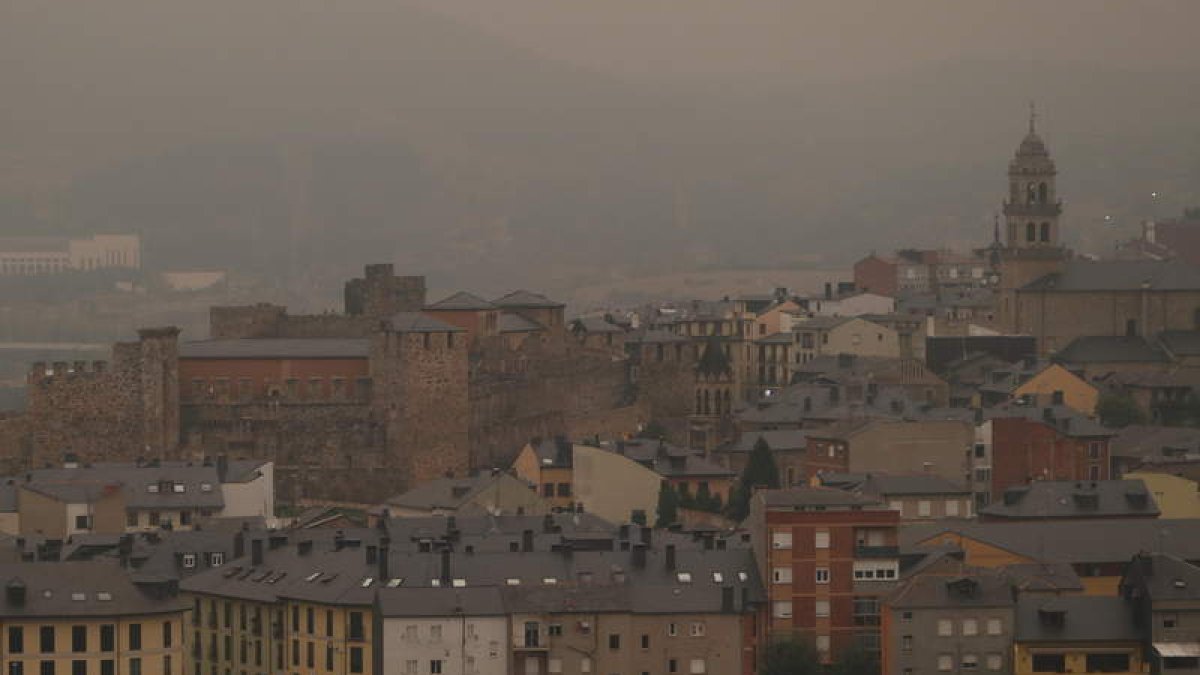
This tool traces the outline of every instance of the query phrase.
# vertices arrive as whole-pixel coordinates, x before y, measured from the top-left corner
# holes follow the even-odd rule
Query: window
[[[559,497],[571,497],[571,483],[558,483],[557,488],[557,493]]]
[[[55,675],[55,661],[41,661],[39,665],[40,675]]]
[[[825,653],[829,653],[831,646],[830,635],[819,635],[816,637],[815,644],[818,652]]]
[[[142,661],[140,657],[133,657],[129,659],[129,675],[142,675]]]
[[[73,660],[71,663],[71,671],[72,675],[87,675],[87,661],[83,660]]]
[[[1086,655],[1086,672],[1093,673],[1116,672],[1130,672],[1130,655],[1127,653],[1090,653]]]
[[[1003,656],[998,653],[992,653],[987,655],[986,661],[987,669],[991,671],[998,671],[1002,669],[1003,665]]]
[[[962,661],[962,670],[967,671],[974,671],[978,669],[978,658],[976,654],[963,654]]]
[[[792,601],[777,601],[773,603],[773,617],[778,618],[792,618]]]
[[[1162,627],[1165,629],[1172,629],[1176,627],[1177,623],[1177,617],[1173,615],[1169,616],[1164,616],[1162,620]]]
[[[133,650],[140,650],[142,646],[141,624],[137,623],[131,623],[128,628],[128,632],[129,648]]]
[[[1032,659],[1032,668],[1033,672],[1038,672],[1061,673],[1065,672],[1065,654],[1033,654]]]
[[[615,650],[620,649],[620,634],[610,634],[608,637],[608,643],[609,649]]]
[[[678,663],[676,659],[668,659],[668,673],[674,673],[678,672]]]
[[[78,653],[87,651],[87,626],[72,626],[71,630],[72,642],[72,651]]]
[[[307,633],[311,635],[315,632],[315,610],[310,607],[306,609],[305,625]]]
[[[562,673],[563,671],[562,659],[549,659],[547,663],[547,672],[553,674]]]
[[[1002,623],[1000,619],[996,618],[989,618],[986,623],[986,630],[988,635],[1000,635],[1002,632]]]
[[[364,665],[363,660],[363,651],[361,647],[351,647],[349,651],[350,661],[350,672],[355,673],[362,673]],[[440,673],[440,660],[438,663]]]
[[[561,624],[550,624],[547,631],[549,636],[561,636],[563,633],[563,628]]]
[[[792,549],[792,533],[789,531],[778,531],[773,533],[772,538],[772,548],[777,549]]]
[[[678,625],[673,622],[668,624],[668,637],[674,637],[678,635]]]
[[[689,634],[692,637],[703,637],[706,633],[706,625],[702,622],[691,622]]]
[[[442,660],[438,659],[430,660],[430,674],[437,675],[442,673]]]
[[[945,502],[945,515],[949,517],[955,517],[959,515],[959,504],[957,499],[947,499]]]
[[[91,529],[90,516],[86,515],[77,515],[75,518],[75,530],[87,530]]]
[[[642,634],[640,637],[640,648],[644,650],[649,649],[650,643],[650,636],[647,634]]]
[[[306,666],[310,669],[315,668],[315,646],[313,642],[306,642]]]
[[[543,497],[554,497],[555,491],[555,485],[552,483],[545,483],[542,487]]]
[[[917,505],[918,507],[917,511],[919,517],[929,517],[931,514],[931,502],[927,500],[919,500]]]
[[[115,625],[102,625],[100,631],[100,649],[104,652],[111,652],[115,650]]]
[[[778,584],[785,583],[792,583],[792,569],[789,567],[775,567],[773,570],[773,582]]]
[[[580,661],[580,673],[591,673],[592,668],[591,667],[592,664],[590,658],[586,657],[582,657]]]
[[[830,536],[828,531],[816,531],[814,545],[818,549],[826,549],[830,548]]]
[[[417,660],[406,660],[405,665],[405,671],[406,675],[415,675],[418,673],[419,663]]]
[[[820,567],[815,569],[815,580],[817,584],[828,584],[830,581],[830,572],[829,568]]]
[[[442,625],[432,625],[430,628],[430,637],[431,641],[436,642],[440,642],[442,639]]]
[[[828,617],[830,614],[830,602],[827,600],[817,600],[815,603],[815,617]]]
[[[126,514],[126,527],[137,527],[139,523],[138,513],[134,511],[131,511]]]
[[[8,668],[8,675],[23,675],[24,671],[23,666],[24,666],[23,662],[19,661],[9,661]]]
[[[944,637],[953,635],[953,621],[944,619],[942,620],[938,620],[937,629],[937,635]]]
[[[349,639],[354,640],[364,640],[363,612],[351,612],[349,616],[350,620],[349,631]]]
[[[44,653],[51,653],[55,651],[55,628],[52,626],[42,626],[39,631],[40,652]]]
[[[1090,465],[1089,468],[1089,480],[1094,481],[1101,480],[1101,470],[1100,466],[1096,465]]]
[[[962,623],[962,636],[973,636],[978,635],[978,623],[976,619],[970,618],[972,619],[964,619]]]
[[[940,654],[937,659],[937,669],[940,671],[952,671],[954,660],[952,655],[946,654]]]
[[[911,622],[914,614],[910,611],[904,611],[901,616],[901,621],[905,623]]]
[[[160,513],[156,511],[150,511],[148,515],[148,524],[153,527],[155,526],[159,526],[161,518]]]
[[[691,659],[690,662],[689,672],[693,675],[701,675],[706,673],[706,663],[704,659]]]
[[[901,639],[901,648],[903,652],[908,653],[912,651],[913,636],[909,635],[904,635]]]
[[[210,555],[210,567],[220,567],[223,563],[223,552],[212,552]]]
[[[8,627],[8,652],[11,654],[23,654],[23,627]]]

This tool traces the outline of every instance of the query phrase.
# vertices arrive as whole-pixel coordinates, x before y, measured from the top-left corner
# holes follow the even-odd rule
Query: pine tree
[[[660,490],[658,499],[656,527],[663,528],[668,526],[676,522],[678,515],[678,509],[679,503],[678,496],[675,491],[665,479],[660,485]]]
[[[729,511],[730,517],[736,520],[743,520],[749,513],[749,504],[754,488],[780,488],[780,474],[767,442],[760,436],[750,453],[738,485],[730,496]]]

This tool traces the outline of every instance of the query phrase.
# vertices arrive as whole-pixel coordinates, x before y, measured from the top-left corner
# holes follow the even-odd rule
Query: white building
[[[378,600],[381,629],[376,651],[377,665],[373,672],[383,675],[428,675],[433,674],[508,675],[508,621],[499,587],[439,587],[380,589]]]
[[[43,237],[39,236],[21,237],[0,237],[0,276],[25,276],[62,273],[69,271],[87,271],[101,269],[141,269],[141,251],[140,236],[133,234],[115,234],[111,235],[95,235],[85,238]]]

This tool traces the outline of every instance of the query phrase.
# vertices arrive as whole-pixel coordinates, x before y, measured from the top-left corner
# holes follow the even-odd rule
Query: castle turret
[[[163,458],[173,456],[178,444],[180,435],[178,361],[179,354],[178,345],[179,328],[171,327],[139,329],[141,394],[142,398],[143,440],[150,456]]]

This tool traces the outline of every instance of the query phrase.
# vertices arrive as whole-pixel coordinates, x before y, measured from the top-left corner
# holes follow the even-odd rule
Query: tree
[[[660,490],[658,498],[656,527],[661,528],[666,527],[676,522],[678,515],[679,500],[675,491],[665,479],[660,484]]]
[[[876,655],[868,652],[859,645],[854,645],[839,654],[835,660],[833,666],[829,671],[829,675],[880,675],[880,664]]]
[[[754,488],[758,487],[769,488],[780,488],[779,471],[767,442],[760,436],[751,451],[739,482],[730,497],[729,508],[729,517],[739,521],[745,519],[749,512],[749,504]]]
[[[1096,408],[1097,415],[1105,426],[1120,428],[1135,424],[1141,424],[1145,422],[1145,415],[1131,395],[1119,392],[1109,392],[1100,396]]]
[[[693,501],[693,507],[699,510],[710,512],[719,512],[720,508],[719,499],[714,502],[714,498],[710,490],[707,482],[702,481],[699,485],[697,492]]]
[[[761,675],[816,675],[822,672],[821,666],[817,652],[811,643],[795,638],[782,638],[773,640],[766,648]]]

